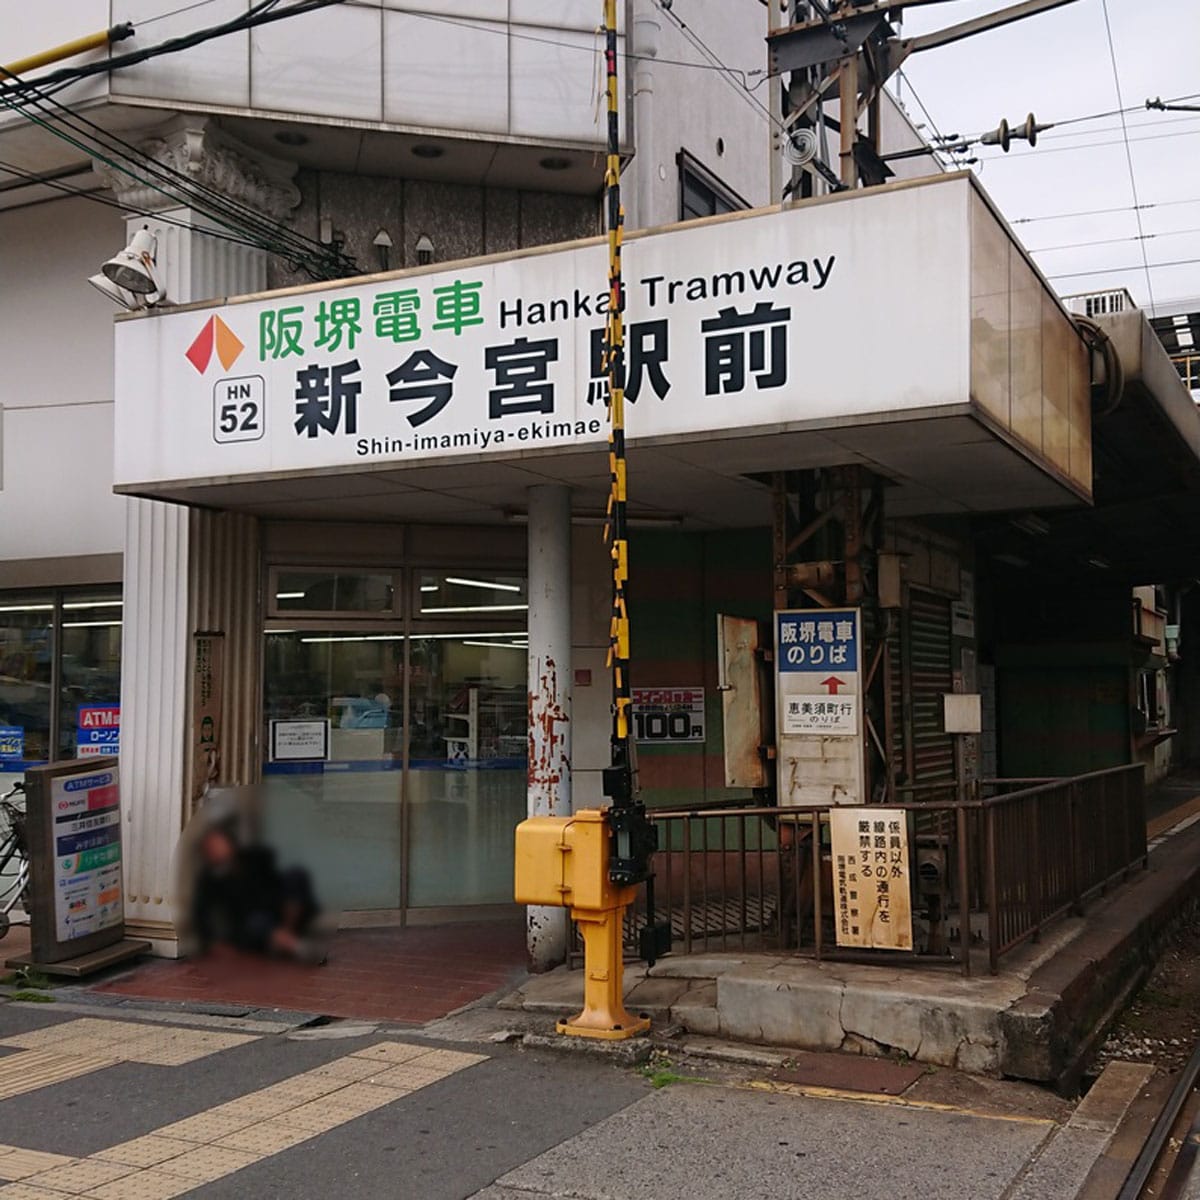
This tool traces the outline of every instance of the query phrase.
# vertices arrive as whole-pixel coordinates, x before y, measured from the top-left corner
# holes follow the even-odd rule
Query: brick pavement
[[[288,1009],[339,1017],[416,1024],[433,1020],[516,981],[525,964],[525,922],[459,923],[403,929],[341,930],[333,941],[328,962],[320,967],[255,959],[150,960],[94,987],[97,992],[168,1001],[245,1004],[252,1007]]]

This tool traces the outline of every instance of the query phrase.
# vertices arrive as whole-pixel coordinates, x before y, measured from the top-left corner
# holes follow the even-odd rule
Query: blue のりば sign
[[[777,616],[778,672],[785,673],[831,671],[857,672],[859,668],[859,639],[858,612],[854,609],[815,609],[810,611],[780,612]]]

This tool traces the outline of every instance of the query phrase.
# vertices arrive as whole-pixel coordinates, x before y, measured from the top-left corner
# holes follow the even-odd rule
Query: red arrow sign
[[[837,695],[840,687],[847,686],[845,681],[832,675],[820,683],[827,688],[829,694],[833,695]]]

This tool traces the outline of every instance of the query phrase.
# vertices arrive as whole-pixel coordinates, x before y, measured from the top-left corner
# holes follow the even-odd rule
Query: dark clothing
[[[271,937],[275,930],[284,927],[301,936],[306,933],[318,911],[307,872],[297,868],[281,871],[277,868],[273,852],[265,847],[251,846],[239,849],[227,868],[202,867],[196,880],[192,904],[193,930],[203,950],[217,944],[230,945],[244,951],[264,953],[270,949]]]

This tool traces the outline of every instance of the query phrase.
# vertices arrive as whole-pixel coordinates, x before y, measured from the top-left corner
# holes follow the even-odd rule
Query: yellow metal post
[[[636,898],[636,887],[618,889],[614,895],[615,908],[605,911],[571,909],[584,941],[585,965],[584,1003],[582,1011],[575,1017],[557,1022],[556,1029],[561,1034],[611,1040],[628,1038],[649,1029],[651,1021],[646,1017],[633,1015],[625,1008],[623,996],[623,920],[625,908]]]
[[[635,899],[636,887],[613,884],[608,869],[613,835],[604,809],[583,809],[569,817],[532,817],[521,823],[516,830],[515,897],[518,903],[567,906],[583,937],[585,953],[584,1003],[580,1014],[557,1023],[559,1033],[602,1039],[624,1039],[649,1029],[649,1019],[628,1013],[623,1001],[623,920],[625,909]]]
[[[114,42],[133,36],[133,27],[128,24],[115,26],[110,29],[81,37],[0,67],[0,78],[14,77],[49,64],[96,49],[105,48]]]

